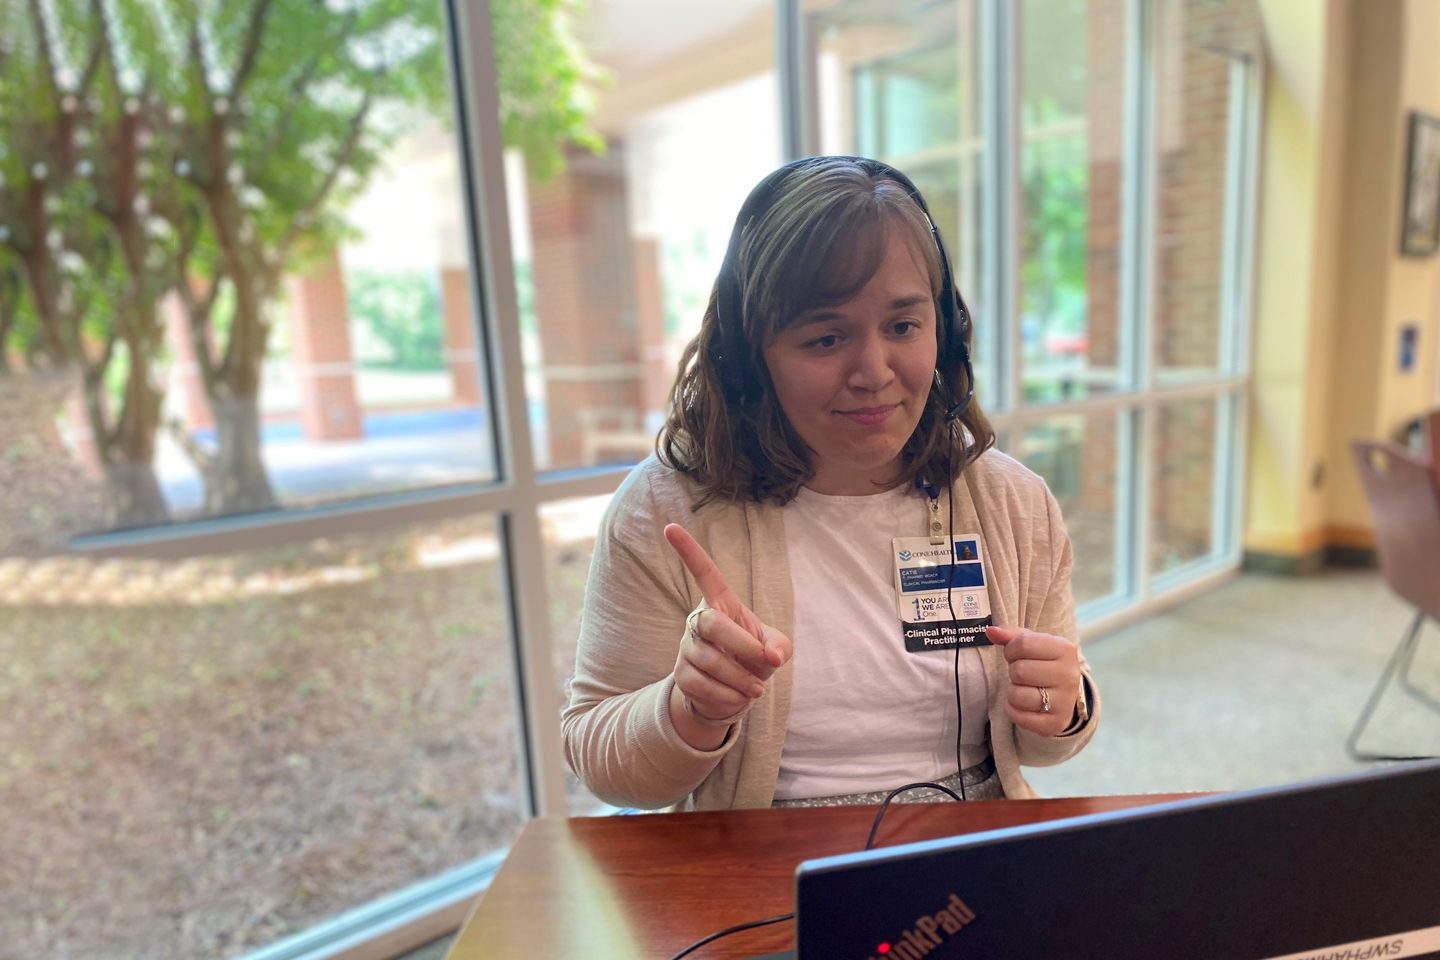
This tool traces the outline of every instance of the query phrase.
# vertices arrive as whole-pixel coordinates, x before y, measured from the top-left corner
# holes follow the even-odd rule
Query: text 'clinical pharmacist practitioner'
[[[1034,797],[1019,766],[1056,764],[1079,752],[1096,728],[1100,703],[1077,645],[1071,585],[1072,551],[1057,504],[1040,478],[992,447],[995,434],[971,397],[970,324],[922,198],[904,175],[876,161],[830,157],[791,163],[760,182],[742,209],[699,335],[685,350],[658,452],[626,478],[607,511],[594,552],[563,735],[569,763],[594,795],[617,805],[708,809],[871,802],[904,782],[936,780],[973,798]]]

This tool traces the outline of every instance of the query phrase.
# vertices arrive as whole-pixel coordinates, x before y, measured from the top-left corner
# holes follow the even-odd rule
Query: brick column
[[[566,171],[544,184],[530,183],[528,193],[532,239],[536,313],[544,357],[552,466],[559,468],[578,466],[584,461],[586,411],[627,411],[636,427],[643,426],[638,322],[625,195],[622,147],[617,144],[602,158],[578,150],[570,152]],[[624,422],[605,424],[604,432],[624,433]]]
[[[1122,178],[1137,174],[1123,169],[1124,142],[1126,18],[1128,5],[1122,0],[1090,0],[1088,58],[1088,194],[1087,277],[1089,361],[1093,368],[1115,367],[1119,362],[1120,274]]]
[[[675,371],[667,364],[664,337],[664,316],[658,240],[651,238],[635,239],[631,244],[640,360],[644,370],[641,388],[641,402],[645,422],[657,428],[667,408],[668,396]]]
[[[356,392],[345,287],[337,253],[332,252],[325,262],[309,275],[287,277],[292,348],[301,404],[302,425],[306,439],[323,441],[360,438],[363,434],[363,424]]]
[[[480,405],[482,401],[480,388],[479,367],[480,358],[478,349],[467,268],[463,266],[441,267],[441,292],[445,361],[452,378],[455,401],[467,405]]]

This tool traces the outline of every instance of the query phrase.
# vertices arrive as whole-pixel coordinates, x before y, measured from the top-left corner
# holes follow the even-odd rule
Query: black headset
[[[940,322],[944,330],[944,353],[937,359],[947,364],[957,359],[965,371],[965,394],[944,414],[947,424],[962,416],[974,394],[974,373],[968,344],[973,320],[954,282],[944,243],[920,191],[906,175],[890,165],[873,159],[851,156],[820,156],[793,161],[772,172],[753,188],[738,213],[717,280],[716,296],[719,333],[715,361],[727,394],[736,402],[761,392],[752,364],[747,362],[751,352],[744,330],[744,291],[739,265],[740,251],[747,231],[768,213],[778,192],[792,175],[810,168],[848,161],[872,178],[884,177],[901,185],[925,215],[942,264],[943,281],[939,298]]]

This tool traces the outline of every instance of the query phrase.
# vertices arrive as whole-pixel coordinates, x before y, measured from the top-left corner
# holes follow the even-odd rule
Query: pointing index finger
[[[730,605],[727,601],[733,594],[715,562],[683,526],[672,523],[663,528],[665,537],[695,579],[709,606],[728,612]]]

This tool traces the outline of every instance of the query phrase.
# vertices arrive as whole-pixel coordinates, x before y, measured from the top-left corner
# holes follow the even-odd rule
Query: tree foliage
[[[366,365],[408,370],[432,370],[444,368],[443,322],[440,294],[434,275],[423,271],[388,271],[352,270],[347,273],[346,284],[350,315],[353,322],[367,331],[384,351],[384,356],[362,359]]]
[[[107,478],[108,522],[117,525],[157,523],[166,513],[152,466],[162,406],[165,329],[158,306],[175,293],[216,428],[217,444],[205,448],[179,429],[175,435],[203,472],[211,513],[267,509],[275,503],[259,452],[258,403],[262,368],[282,279],[323,259],[347,233],[344,211],[375,171],[387,149],[421,116],[445,116],[449,103],[442,6],[432,0],[0,0],[0,358],[22,355],[27,366],[78,370],[95,445]],[[507,142],[526,151],[532,171],[543,176],[560,168],[565,141],[600,146],[585,124],[585,61],[563,30],[571,0],[495,0],[493,6],[503,123]]]
[[[518,148],[525,154],[529,175],[544,183],[564,168],[564,144],[573,143],[601,153],[605,141],[587,124],[593,107],[588,90],[603,78],[601,72],[588,61],[568,31],[568,22],[581,7],[577,0],[492,0],[491,6],[502,126],[507,146]]]
[[[1022,181],[1025,209],[1024,231],[1022,237],[1022,275],[1025,298],[1022,307],[1025,314],[1036,318],[1045,328],[1077,334],[1085,329],[1088,261],[1089,187],[1089,166],[1084,136],[1068,135],[1029,144],[1025,153]],[[1060,116],[1053,104],[1041,101],[1034,123],[1052,122]]]

